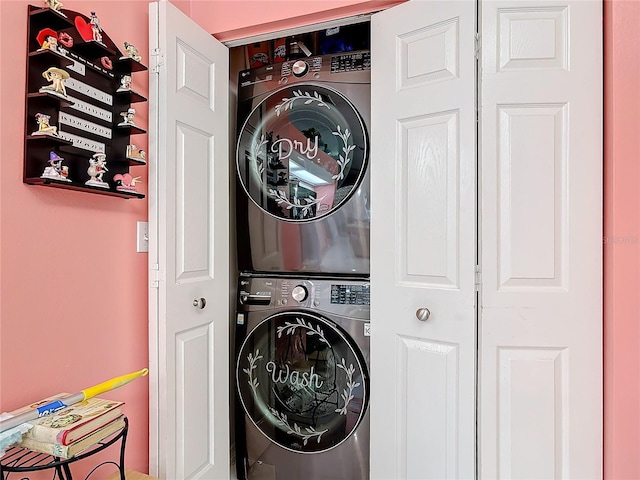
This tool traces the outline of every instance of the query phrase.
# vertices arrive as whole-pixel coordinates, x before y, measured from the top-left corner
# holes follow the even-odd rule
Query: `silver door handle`
[[[206,299],[204,298],[200,298],[198,299],[194,299],[193,302],[193,306],[202,309],[204,309],[206,305]]]
[[[428,320],[430,316],[430,312],[428,308],[419,308],[416,312],[416,318],[421,321],[423,321],[423,322]]]

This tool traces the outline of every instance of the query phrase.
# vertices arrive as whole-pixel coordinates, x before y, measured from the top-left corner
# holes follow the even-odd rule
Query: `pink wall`
[[[138,370],[148,365],[147,329],[147,254],[136,253],[136,221],[147,219],[147,201],[104,196],[22,184],[25,94],[27,5],[44,2],[0,1],[0,97],[2,101],[0,112],[1,129],[0,156],[2,175],[0,179],[0,278],[2,289],[0,311],[0,411],[11,410],[60,391],[75,392],[115,376]],[[96,11],[106,32],[121,49],[127,40],[146,53],[148,49],[148,2],[93,2],[64,0],[64,8],[88,15],[92,8]],[[148,467],[148,383],[146,377],[103,396],[123,400],[131,425],[127,465],[145,472]],[[134,73],[134,89],[148,96],[148,74]],[[148,123],[147,104],[138,104],[136,122],[145,128]],[[146,168],[134,167],[134,173],[143,177],[140,191],[147,192]],[[134,139],[139,148],[147,149],[146,135]]]
[[[21,182],[22,174],[26,22],[27,0],[0,1],[0,162],[0,389],[0,411],[7,411],[61,390],[75,391],[117,375],[136,370],[147,365],[147,255],[135,253],[135,222],[147,218],[147,200],[130,200],[28,186]],[[640,301],[639,208],[640,108],[640,30],[640,2],[605,0],[605,449],[605,479],[640,479],[640,415],[638,407],[640,399]],[[181,0],[174,3],[222,41],[383,8],[398,1],[248,1],[238,0],[198,1]],[[85,13],[95,8],[107,33],[120,45],[126,40],[148,52],[147,1],[65,1],[65,8]],[[127,451],[127,467],[147,472],[148,386],[144,378],[104,396],[125,400],[132,427]],[[134,89],[147,95],[147,72],[134,74]],[[146,109],[137,108],[138,123],[147,126]],[[145,168],[135,167],[136,175],[146,176]],[[146,139],[139,146],[146,149]]]
[[[605,432],[605,479],[640,479],[640,457],[638,453],[640,445],[640,305],[640,220],[638,215],[640,203],[640,69],[640,30],[640,1],[605,0],[605,7],[605,216],[604,249],[605,271],[604,283],[605,321],[604,326]]]
[[[147,200],[131,200],[25,185],[22,181],[27,4],[41,5],[42,1],[0,0],[0,162],[0,286],[0,412],[12,410],[59,391],[75,392],[109,378],[145,367],[148,363],[147,330],[147,254],[135,253],[136,223],[147,219]],[[377,9],[399,1],[348,1],[199,1],[179,0],[174,3],[221,39],[235,38]],[[98,1],[64,0],[64,8],[87,14],[92,10],[96,11],[107,34],[121,47],[125,40],[136,45],[143,54],[143,63],[148,64],[148,1],[106,0]],[[148,472],[148,382],[143,378],[102,396],[124,400],[131,427],[127,448],[126,467]],[[148,97],[148,72],[134,74],[134,90]],[[136,123],[143,127],[148,125],[147,104],[137,104]],[[134,173],[144,178],[140,191],[146,192],[146,168],[134,167]],[[135,138],[138,147],[147,149],[146,137]],[[84,478],[86,468],[73,473]],[[91,476],[98,480],[111,471]]]

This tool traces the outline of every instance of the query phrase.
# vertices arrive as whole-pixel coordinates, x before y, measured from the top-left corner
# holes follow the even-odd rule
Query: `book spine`
[[[42,442],[28,438],[24,438],[20,446],[39,452],[44,453],[63,458],[67,458],[69,453],[69,446],[62,445],[53,443],[48,443]]]

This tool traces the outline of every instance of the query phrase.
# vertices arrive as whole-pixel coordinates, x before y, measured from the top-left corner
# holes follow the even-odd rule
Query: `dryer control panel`
[[[371,53],[367,50],[361,50],[334,54],[310,56],[306,58],[287,61],[240,71],[238,75],[238,101],[242,102],[255,97],[268,94],[282,87],[292,84],[303,82],[336,82],[340,84],[370,84],[371,68]]]

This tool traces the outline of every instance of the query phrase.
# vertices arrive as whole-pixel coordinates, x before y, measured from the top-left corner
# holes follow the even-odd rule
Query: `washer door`
[[[368,140],[364,122],[352,103],[338,91],[324,86],[309,84],[297,84],[277,91],[264,99],[251,113],[240,131],[236,153],[238,175],[245,192],[258,207],[276,218],[292,222],[307,222],[329,214],[346,201],[357,188],[365,172],[368,154]]]
[[[365,413],[368,402],[368,373],[357,347],[343,330],[331,321],[307,312],[292,311],[277,314],[267,318],[249,333],[239,351],[236,373],[238,393],[246,415],[261,432],[273,442],[288,450],[304,453],[318,453],[338,446],[354,432]]]

